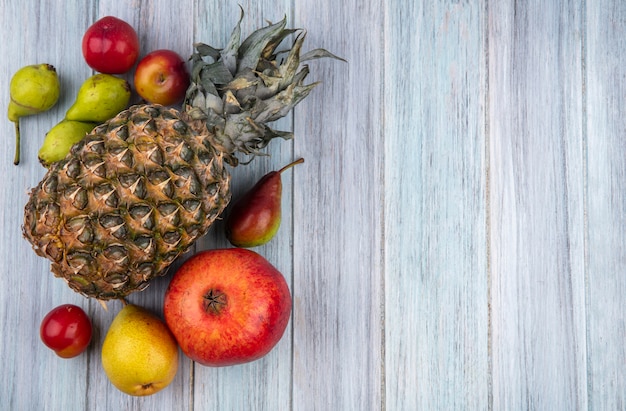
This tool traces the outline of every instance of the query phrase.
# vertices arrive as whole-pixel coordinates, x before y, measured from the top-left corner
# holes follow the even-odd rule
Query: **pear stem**
[[[278,173],[281,173],[286,170],[294,166],[294,165],[304,163],[304,159],[302,158],[300,158],[296,160],[285,166],[279,170],[278,169]]]
[[[108,312],[108,307],[106,301],[98,299],[97,301],[98,301],[101,306],[104,310],[104,311]]]
[[[20,135],[19,118],[18,120],[14,122],[15,126],[16,139],[15,142],[16,145],[15,150],[14,165],[18,165],[20,161]]]

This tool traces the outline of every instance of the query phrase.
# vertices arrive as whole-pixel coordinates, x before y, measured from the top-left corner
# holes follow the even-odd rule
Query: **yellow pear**
[[[102,347],[102,365],[107,376],[114,386],[124,393],[135,396],[144,396],[153,394],[168,386],[176,375],[178,364],[178,346],[172,334],[166,324],[158,317],[150,311],[136,305],[128,304],[117,314],[108,331]]]

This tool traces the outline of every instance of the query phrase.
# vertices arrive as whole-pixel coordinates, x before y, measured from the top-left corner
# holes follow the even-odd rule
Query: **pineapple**
[[[260,28],[240,43],[240,18],[225,49],[219,50],[204,44],[195,44],[192,59],[192,83],[187,92],[182,110],[147,104],[133,106],[96,128],[72,149],[64,159],[52,165],[42,180],[31,192],[25,210],[23,233],[37,254],[50,260],[53,274],[64,279],[72,289],[86,296],[104,300],[124,298],[131,293],[145,289],[153,277],[164,275],[172,262],[191,247],[196,239],[205,234],[230,201],[230,176],[227,166],[237,166],[236,153],[254,157],[275,137],[290,138],[292,134],[273,130],[266,124],[284,116],[311,91],[315,84],[302,84],[309,70],[299,63],[308,59],[335,56],[320,48],[300,56],[304,32],[285,28],[286,20]],[[279,63],[277,48],[284,39],[293,33],[297,33],[292,47]]]

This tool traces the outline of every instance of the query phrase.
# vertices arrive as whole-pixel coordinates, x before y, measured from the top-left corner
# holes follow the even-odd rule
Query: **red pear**
[[[233,204],[226,221],[226,235],[231,244],[238,247],[250,248],[265,244],[271,240],[278,231],[281,221],[282,180],[281,175],[283,171],[305,160],[301,158],[276,171],[272,171],[261,178],[255,185]]]

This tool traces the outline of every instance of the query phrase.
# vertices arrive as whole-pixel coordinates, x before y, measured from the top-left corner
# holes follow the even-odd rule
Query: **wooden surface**
[[[382,410],[626,410],[626,3],[622,1],[358,1],[131,1],[93,0],[69,2],[1,0],[0,5],[0,92],[0,111],[6,112],[10,76],[23,65],[46,62],[56,66],[64,88],[59,103],[48,113],[22,120],[22,165],[13,167],[13,124],[1,121],[5,145],[1,162],[0,374],[0,408],[10,410]],[[279,126],[296,132],[294,141],[271,143],[268,156],[234,170],[234,197],[265,173],[301,156],[307,161],[284,175],[284,220],[277,238],[257,250],[285,274],[293,295],[293,314],[288,330],[276,348],[263,359],[245,365],[222,368],[201,367],[184,358],[172,385],[149,398],[132,398],[114,389],[101,370],[100,349],[107,328],[121,305],[113,303],[105,313],[98,303],[77,295],[50,273],[48,262],[36,256],[20,233],[27,191],[44,176],[36,154],[47,130],[63,117],[83,80],[92,74],[81,55],[80,42],[86,27],[105,14],[123,18],[138,30],[143,53],[166,47],[188,56],[195,40],[223,47],[239,15],[239,3],[245,11],[244,33],[287,16],[289,26],[308,29],[304,50],[323,46],[349,62],[311,61],[311,81],[323,81]],[[40,321],[50,309],[65,302],[83,306],[94,320],[96,335],[86,355],[62,361],[41,344],[38,333]],[[160,313],[168,276],[128,299]],[[219,222],[193,251],[227,246]]]

